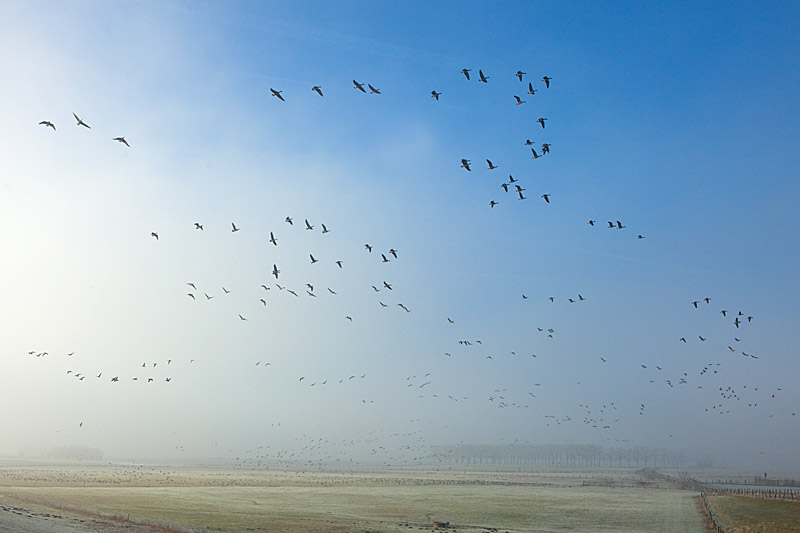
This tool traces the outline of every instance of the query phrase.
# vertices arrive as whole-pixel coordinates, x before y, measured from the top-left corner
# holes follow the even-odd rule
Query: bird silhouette
[[[488,165],[488,169],[491,170],[498,168],[497,166],[493,165],[493,163],[488,159],[486,159],[486,161]]]
[[[56,128],[52,122],[48,121],[42,121],[38,123],[47,127],[48,127],[52,128],[55,132],[56,130]]]
[[[467,171],[471,171],[470,164],[469,160],[465,159],[462,159],[461,162],[461,167],[466,169]]]
[[[306,218],[305,221],[305,229],[308,230],[313,230],[314,228],[314,226],[310,225],[309,221]]]
[[[355,80],[352,80],[354,85],[354,88],[357,89],[366,94],[366,90],[364,89],[363,84],[360,83]]]
[[[111,140],[113,140],[121,143],[128,147],[130,147],[129,143],[128,143],[124,137],[116,137]]]
[[[479,80],[477,81],[481,82],[488,83],[488,81],[489,77],[485,76],[482,71],[482,70],[479,69]]]
[[[235,224],[236,223],[232,223],[232,232],[236,232],[240,230]]]
[[[547,76],[544,76],[542,79],[546,86],[546,88],[549,88],[549,85],[551,78]]]
[[[282,96],[281,93],[284,91],[278,91],[271,88],[270,89],[272,96],[276,97],[280,100],[285,102],[285,100]]]
[[[87,129],[91,129],[91,127],[84,122],[73,112],[73,115],[77,122],[77,125],[86,127]]]
[[[440,94],[442,93],[439,93],[434,90],[432,91],[431,92],[431,97],[437,100],[438,102]]]
[[[321,96],[323,96],[323,94],[320,86],[314,85],[311,90],[316,92],[317,93]]]
[[[270,237],[269,241],[274,245],[277,246],[277,240],[274,236],[273,232],[270,232]]]
[[[461,73],[465,76],[467,80],[470,80],[470,77],[469,72],[471,72],[471,69],[467,69],[465,68],[461,70]]]
[[[377,89],[370,84],[368,82],[368,87],[370,90],[370,94],[381,94],[380,90],[378,89]]]
[[[515,100],[516,98],[516,104],[514,105],[520,105],[525,103],[527,103],[518,96],[514,95]]]
[[[523,75],[527,74],[526,73],[521,71],[522,70],[518,70],[515,75],[517,76],[520,82],[522,82]]]
[[[532,85],[533,84],[529,82],[528,87],[528,94],[533,95],[535,95],[536,90],[533,89]]]
[[[549,119],[545,118],[538,118],[536,122],[540,123],[543,129],[545,128],[545,121]]]

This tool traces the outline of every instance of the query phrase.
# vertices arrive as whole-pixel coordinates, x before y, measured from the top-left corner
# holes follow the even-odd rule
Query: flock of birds
[[[212,305],[236,291],[247,291],[249,300],[265,308],[283,305],[280,298],[304,299],[308,302],[322,298],[346,298],[347,292],[328,281],[333,273],[347,269],[353,257],[325,257],[312,249],[306,249],[302,258],[294,256],[284,262],[275,260],[259,287],[231,287],[222,283],[206,286],[189,279],[181,288],[182,297],[197,305]],[[754,386],[718,383],[727,363],[722,353],[714,353],[716,360],[697,364],[695,368],[673,369],[667,374],[668,363],[649,360],[640,364],[650,384],[661,383],[669,389],[693,386],[700,389],[711,384],[718,389],[713,404],[705,410],[725,415],[734,412],[737,401],[755,407],[780,395],[781,389],[767,391]],[[554,396],[559,393],[542,380],[525,389],[491,386],[467,394],[451,384],[445,375],[438,376],[433,372],[422,371],[405,378],[398,386],[422,401],[484,402],[499,409],[529,409],[542,394]],[[397,248],[351,243],[350,251],[361,247],[361,255],[372,258],[373,278],[350,290],[372,294],[375,310],[351,309],[337,318],[352,324],[360,315],[391,307],[407,315],[413,311],[400,297],[403,292],[380,265],[402,261]],[[105,378],[112,382],[170,383],[180,377],[180,371],[196,359],[178,357],[152,362],[144,362],[139,366],[109,373],[107,369],[68,369],[65,376],[80,381]],[[624,419],[623,409],[615,399],[595,404],[579,401],[559,412],[542,413],[546,425],[563,425],[581,422],[586,426],[601,430],[612,430]],[[445,348],[444,357],[463,360],[474,355],[491,365],[502,359],[524,361],[530,364],[557,357],[554,349],[546,348],[546,352],[533,353],[525,346],[510,350],[502,350],[480,339],[453,336],[452,347]],[[279,250],[284,239],[300,240],[300,234],[328,235],[334,231],[324,223],[314,223],[306,217],[302,223],[287,215],[270,229],[258,228],[259,237],[268,246]],[[311,371],[297,377],[296,383],[317,388],[337,384],[343,385],[365,379],[366,373],[358,371],[339,376],[312,375]],[[314,279],[299,280],[292,274],[301,261],[320,269],[327,269],[323,285]],[[520,180],[509,174],[498,186],[506,194],[513,194],[518,201],[527,201],[526,188]],[[740,311],[734,313],[722,308],[718,314],[730,320],[734,332],[748,328],[755,317]],[[728,353],[741,353],[746,359],[757,360],[761,356],[735,347],[744,340],[734,335],[719,343]],[[536,144],[527,138],[523,144],[530,151],[534,160],[550,155],[551,142]],[[678,339],[683,344],[695,343],[718,343],[703,332],[687,334]],[[556,329],[545,323],[533,326],[546,342],[556,342]],[[365,94],[382,95],[381,91],[371,83],[352,80],[354,90]],[[548,302],[565,301],[572,304],[587,302],[581,292],[568,295],[547,297]],[[393,435],[415,439],[414,453],[421,457],[422,431]],[[691,301],[691,307],[698,311],[710,305],[711,297]],[[234,319],[244,322],[255,321],[250,311],[238,310]],[[278,461],[292,460],[295,452],[283,450],[270,458]],[[545,205],[552,206],[557,199],[549,191],[537,195]],[[628,227],[619,220],[607,220],[607,229],[620,231]],[[618,364],[612,355],[601,355],[596,359],[601,366]],[[231,222],[230,234],[247,233],[251,228]],[[154,229],[149,236],[167,246],[170,239]],[[495,172],[503,166],[485,157],[486,172]],[[462,158],[460,168],[472,173],[475,167],[471,159]],[[286,102],[283,90],[269,89],[271,96],[282,102]],[[47,351],[31,350],[29,356],[43,359],[51,357]],[[450,316],[442,317],[442,327],[455,327],[456,321]],[[198,232],[207,230],[204,222],[186,222]],[[489,83],[490,78],[479,68],[477,78],[478,83]],[[73,113],[77,127],[92,129],[77,114]],[[635,405],[635,412],[642,417],[647,411],[645,402]],[[539,117],[535,122],[546,133],[548,117]],[[275,368],[273,362],[260,359],[253,366]],[[527,94],[532,97],[538,92],[532,82],[527,82]],[[473,80],[471,69],[464,68],[461,72],[467,81]],[[56,131],[56,125],[47,119],[38,124]],[[438,102],[444,94],[433,89],[429,95]],[[516,106],[528,103],[519,95],[512,95]],[[513,75],[523,84],[527,74],[520,70]],[[550,89],[551,77],[541,77],[545,90]],[[324,96],[321,84],[310,89],[320,97]],[[592,229],[603,224],[591,218],[587,223]],[[265,461],[269,456],[257,455],[247,461]],[[493,209],[502,202],[492,198],[487,205]],[[111,139],[130,147],[124,136]],[[360,403],[373,404],[375,400],[364,397]],[[624,436],[606,438],[626,443]],[[636,234],[637,240],[645,239],[644,235]],[[71,359],[76,353],[70,352],[65,355]]]

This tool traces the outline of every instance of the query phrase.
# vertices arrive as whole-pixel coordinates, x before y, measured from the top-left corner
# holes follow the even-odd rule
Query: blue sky
[[[656,7],[637,3],[470,3],[457,13],[443,3],[307,3],[56,3],[12,4],[0,25],[3,108],[0,214],[2,317],[0,399],[16,408],[1,453],[37,453],[65,443],[99,446],[112,456],[234,456],[259,445],[295,450],[321,437],[334,455],[360,457],[380,446],[385,460],[404,457],[402,433],[420,447],[459,442],[575,442],[709,451],[743,465],[795,468],[789,452],[798,440],[798,363],[791,348],[796,318],[798,240],[793,219],[798,198],[796,6],[791,3],[678,3]],[[551,153],[533,161],[527,141],[551,144]],[[511,175],[524,190],[525,200],[500,188]],[[382,94],[362,94],[352,82],[371,83]],[[92,128],[76,126],[74,112]],[[111,140],[124,135],[130,148]]]

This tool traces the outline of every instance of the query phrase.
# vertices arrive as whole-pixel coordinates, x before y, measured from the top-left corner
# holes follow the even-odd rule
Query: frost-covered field
[[[116,517],[134,524],[167,525],[179,530],[247,531],[406,531],[432,528],[433,521],[448,522],[459,532],[496,530],[514,532],[528,531],[703,532],[705,524],[696,493],[665,488],[618,488],[582,485],[585,479],[597,480],[597,473],[563,472],[517,473],[445,472],[354,472],[302,473],[190,468],[114,466],[29,466],[17,465],[0,469],[0,503],[24,506],[43,505],[62,511],[84,511],[95,517]],[[633,471],[619,472],[620,478],[635,479]]]

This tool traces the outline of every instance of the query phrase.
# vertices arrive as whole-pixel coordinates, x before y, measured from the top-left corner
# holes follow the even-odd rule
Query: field
[[[791,533],[800,531],[800,503],[734,496],[709,496],[709,502],[714,511],[717,518],[727,533],[754,533],[759,532],[782,533]]]
[[[432,530],[433,521],[449,522],[452,530],[463,532],[492,531],[596,531],[635,532],[640,531],[705,532],[705,522],[695,493],[667,488],[583,486],[608,474],[569,472],[510,473],[404,471],[303,473],[192,468],[97,465],[14,465],[0,469],[0,505],[63,515],[74,514],[108,522],[98,529],[151,526],[145,530],[204,531],[389,531]],[[630,484],[635,476],[629,471],[621,478]]]

